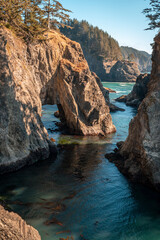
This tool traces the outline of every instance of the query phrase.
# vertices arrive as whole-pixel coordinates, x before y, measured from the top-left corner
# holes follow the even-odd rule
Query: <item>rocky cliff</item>
[[[27,224],[20,216],[15,213],[6,211],[0,204],[0,239],[3,240],[41,240],[41,238],[37,230]]]
[[[123,95],[116,99],[115,100],[119,102],[124,102],[127,104],[125,105],[131,106],[138,107],[145,97],[148,91],[148,84],[150,80],[150,74],[142,74],[140,75],[139,75],[133,88],[131,92],[127,95]]]
[[[121,60],[123,59],[122,56],[120,48],[118,42],[107,33],[97,27],[95,27],[91,25],[86,21],[85,20],[79,21],[77,19],[73,19],[68,22],[70,28],[66,27],[61,27],[60,30],[64,35],[73,40],[80,43],[84,53],[84,55],[88,63],[91,70],[91,71],[95,72],[102,81],[106,81],[106,73],[105,68],[103,63],[105,59],[106,58]]]
[[[152,63],[151,60],[151,55],[144,51],[140,51],[136,49],[129,47],[123,46],[121,47],[120,47],[122,55],[125,61],[126,60],[127,60],[131,58],[134,61],[138,64],[138,67],[141,73],[151,72]]]
[[[54,31],[49,33],[47,41],[36,42],[26,45],[22,40],[18,38],[8,29],[0,28],[0,172],[14,170],[41,159],[46,159],[52,151],[53,155],[56,152],[54,144],[49,140],[47,132],[41,121],[41,108],[42,104],[58,104],[61,114],[66,124],[72,133],[87,135],[104,135],[116,131],[112,121],[111,116],[102,91],[103,87],[98,77],[94,74],[90,72],[88,65],[85,59],[79,43],[73,42],[59,33]]]
[[[160,127],[160,65],[160,33],[155,39],[155,43],[153,51],[152,60],[152,66],[151,79],[148,85],[148,92],[145,98],[139,107],[137,116],[131,121],[129,128],[129,134],[125,142],[118,145],[120,150],[111,156],[106,156],[112,159],[113,156],[114,161],[123,173],[127,174],[130,178],[136,181],[151,185],[160,192]]]
[[[135,82],[138,76],[139,74],[140,76],[140,72],[138,68],[138,65],[134,62],[127,61],[123,60],[124,61],[117,61],[111,68],[108,74],[107,75],[107,81],[116,82]]]
[[[56,153],[56,147],[49,141],[46,130],[41,121],[41,107],[40,92],[44,82],[38,82],[36,75],[36,71],[34,74],[33,60],[30,56],[28,47],[10,31],[2,28],[0,30],[0,173],[2,173],[15,170],[25,165],[36,161],[40,159],[45,159],[49,157],[51,148]],[[42,73],[37,68],[37,72]]]
[[[89,65],[90,69],[98,75],[102,81],[121,81],[126,82],[131,81],[136,81],[136,77],[140,74],[139,68],[141,71],[143,65],[143,70],[150,64],[151,67],[151,62],[150,58],[147,53],[130,48],[120,48],[118,42],[114,39],[107,33],[97,27],[94,27],[84,20],[80,22],[74,18],[68,23],[71,28],[63,27],[60,28],[60,31],[65,35],[71,39],[80,43],[82,47],[85,57]],[[128,61],[131,50],[134,51],[134,63]],[[113,71],[109,74],[111,69]],[[148,65],[146,66],[147,62],[148,60]]]

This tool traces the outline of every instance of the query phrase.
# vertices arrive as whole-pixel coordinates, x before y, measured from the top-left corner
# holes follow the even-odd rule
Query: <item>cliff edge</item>
[[[139,107],[137,116],[131,121],[129,128],[129,134],[125,142],[118,144],[119,150],[116,150],[116,154],[111,154],[110,157],[107,153],[106,157],[114,161],[121,171],[129,177],[134,180],[140,182],[153,186],[156,190],[160,191],[160,127],[160,65],[160,34],[158,34],[155,39],[155,41],[152,58],[152,67],[151,78],[148,85],[148,92],[146,96]]]
[[[137,78],[135,85],[133,87],[132,91],[127,95],[123,95],[116,99],[115,100],[119,102],[125,102],[127,106],[139,107],[139,106],[145,97],[148,91],[148,84],[150,80],[150,74],[140,74]]]
[[[71,133],[85,135],[105,135],[116,131],[112,121],[112,119],[102,91],[103,87],[98,77],[90,71],[79,43],[72,41],[56,31],[49,32],[47,41],[35,42],[27,44],[20,39],[10,30],[2,27],[0,30],[0,172],[13,171],[27,164],[30,164],[40,159],[44,159],[48,158],[51,152],[55,155],[56,151],[55,145],[49,140],[47,132],[41,121],[41,110],[42,104],[57,104],[65,122]]]

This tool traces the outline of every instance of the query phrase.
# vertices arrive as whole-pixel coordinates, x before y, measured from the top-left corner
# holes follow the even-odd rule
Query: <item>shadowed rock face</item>
[[[41,240],[41,238],[37,230],[30,226],[19,216],[15,213],[6,211],[1,205],[0,207],[0,239],[3,240],[12,240],[10,239],[17,240]]]
[[[131,178],[137,181],[149,184],[159,191],[160,191],[160,33],[155,39],[155,43],[152,58],[152,68],[151,79],[148,85],[148,92],[145,98],[139,107],[137,116],[131,121],[129,129],[129,135],[125,142],[121,145],[118,154],[121,159],[119,162],[121,161],[120,168],[122,172],[126,174]]]
[[[54,145],[48,138],[48,134],[41,121],[41,108],[42,104],[58,104],[61,108],[67,125],[71,132],[84,135],[104,135],[115,131],[109,111],[102,92],[102,86],[98,77],[90,72],[89,68],[79,44],[70,40],[62,35],[54,31],[49,34],[49,39],[45,42],[34,43],[27,45],[19,39],[9,30],[1,28],[0,31],[0,172],[14,170],[41,159],[46,159],[51,152],[55,153],[55,149]]]
[[[139,71],[137,63],[133,62],[131,62],[123,60],[124,61],[118,61],[114,64],[110,70],[110,71],[107,75],[107,81],[118,82],[132,82],[136,81],[137,77],[140,75],[140,71]]]
[[[58,102],[61,106],[60,111],[60,115],[63,115],[63,119],[65,119],[66,124],[72,133],[84,135],[105,135],[115,131],[115,127],[113,126],[111,116],[109,112],[109,108],[107,105],[104,97],[103,88],[99,78],[95,74],[90,72],[88,65],[84,57],[81,49],[79,43],[75,43],[74,42],[75,46],[67,46],[67,48],[58,68],[56,76],[56,89],[58,93]]]
[[[40,118],[41,112],[40,90],[42,86],[41,82],[38,84],[33,68],[27,49],[27,46],[15,37],[10,31],[1,28],[0,33],[0,173],[2,173],[15,170],[40,159],[45,159],[49,157],[51,148],[54,153],[56,153],[56,149],[53,143],[49,141],[46,130],[43,125]]]
[[[143,74],[139,75],[136,81],[136,83],[133,88],[131,92],[127,95],[123,95],[115,100],[121,102],[125,102],[127,106],[128,105],[131,106],[138,107],[145,97],[148,91],[148,84],[150,80],[150,74]]]

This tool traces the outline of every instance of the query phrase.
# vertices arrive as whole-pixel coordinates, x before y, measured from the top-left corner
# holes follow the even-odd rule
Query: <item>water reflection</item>
[[[96,167],[97,169],[98,164],[102,162],[101,157],[103,151],[105,147],[103,145],[97,144],[89,144],[85,145],[75,145],[63,146],[63,151],[62,148],[58,158],[61,159],[61,164],[56,170],[58,175],[59,173],[64,174],[70,174],[75,176],[78,180],[85,181],[86,178],[93,172]]]
[[[112,114],[113,121],[117,128],[117,132],[104,138],[94,137],[84,137],[61,135],[58,133],[49,133],[50,137],[55,138],[57,143],[62,143],[59,153],[58,158],[54,161],[50,159],[36,163],[35,165],[24,168],[17,172],[5,175],[0,177],[0,197],[8,206],[18,213],[30,224],[39,230],[42,240],[58,240],[61,238],[67,239],[82,240],[86,239],[91,240],[160,240],[160,196],[145,187],[130,183],[118,170],[115,166],[104,158],[105,153],[110,151],[114,148],[117,141],[125,140],[128,129],[128,123],[135,113],[133,108],[123,105],[123,103],[118,103],[120,107],[125,108],[127,112],[118,112]],[[53,111],[57,109],[52,106],[44,106],[43,119],[46,128],[54,128],[56,120],[53,115]],[[111,83],[112,86],[107,85],[108,87],[123,90],[126,95],[133,85]]]

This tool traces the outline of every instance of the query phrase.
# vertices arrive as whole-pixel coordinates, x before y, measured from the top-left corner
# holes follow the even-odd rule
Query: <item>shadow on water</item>
[[[72,175],[79,180],[84,181],[94,169],[96,169],[99,163],[101,163],[101,157],[102,151],[104,148],[104,146],[96,144],[88,144],[86,145],[74,145],[64,146],[64,148],[60,154],[59,155],[59,159],[61,159],[61,165],[56,169],[57,173],[67,174],[71,174]]]
[[[121,175],[115,166],[104,158],[104,154],[109,150],[112,144],[89,144],[87,145],[69,145],[62,148],[56,161],[49,160],[39,162],[32,166],[25,168],[20,171],[2,176],[0,178],[1,185],[0,194],[6,197],[6,202],[13,210],[17,212],[29,223],[38,229],[42,237],[42,240],[53,240],[62,237],[72,236],[75,239],[100,239],[104,240],[125,239],[159,240],[160,209],[159,202],[160,198],[159,195],[144,187],[130,183]]]

